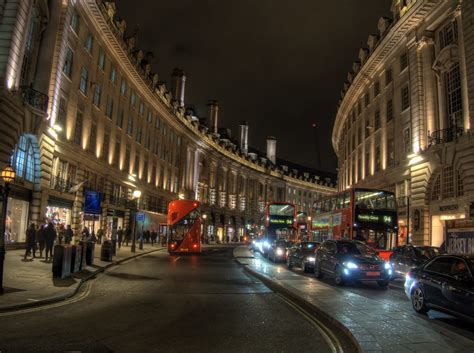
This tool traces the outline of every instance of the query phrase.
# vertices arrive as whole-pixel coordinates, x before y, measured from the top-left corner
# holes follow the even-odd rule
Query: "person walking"
[[[100,244],[102,243],[102,239],[103,239],[104,232],[102,228],[100,228],[97,233],[97,243]]]
[[[72,225],[67,225],[66,233],[65,238],[65,242],[66,244],[70,244],[72,240],[74,234],[72,229],[71,226]]]
[[[87,227],[84,227],[82,233],[81,231],[82,239],[80,240],[87,241],[90,235],[89,231]]]
[[[117,234],[118,248],[120,249],[122,245],[124,233],[121,227],[120,226],[117,232]]]
[[[57,236],[57,235],[56,231],[52,222],[49,222],[47,226],[44,230],[44,235],[46,247],[46,250],[45,261],[48,262],[48,256],[50,261],[54,260],[53,259],[53,250],[54,242]]]
[[[131,237],[132,233],[130,228],[128,227],[127,226],[125,233],[125,237],[126,245],[127,247],[130,241],[131,241]]]
[[[154,229],[151,234],[151,245],[153,246],[156,241],[157,235],[157,233],[155,229]]]
[[[65,224],[61,224],[59,229],[58,236],[58,240],[59,244],[62,244],[62,242],[66,243],[66,229],[64,225]]]
[[[151,241],[150,240],[151,234],[149,229],[148,228],[145,232],[145,240],[147,244]]]
[[[36,256],[36,228],[34,223],[31,223],[29,228],[27,229],[26,234],[26,240],[27,246],[24,257],[24,260],[27,260],[27,256],[32,256],[34,259]]]
[[[44,228],[44,224],[43,224],[37,229],[36,234],[36,241],[38,244],[40,256],[38,257],[43,258],[43,251],[45,247]]]

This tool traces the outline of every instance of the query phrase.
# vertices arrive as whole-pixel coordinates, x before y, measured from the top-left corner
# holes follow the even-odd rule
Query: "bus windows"
[[[350,194],[349,192],[345,192],[344,195],[343,208],[349,208],[350,206]]]
[[[382,191],[360,190],[355,190],[355,204],[356,208],[360,209],[381,210],[395,210],[395,197],[393,193],[389,193]]]
[[[338,195],[337,204],[337,208],[338,210],[344,208],[344,194],[340,194]]]

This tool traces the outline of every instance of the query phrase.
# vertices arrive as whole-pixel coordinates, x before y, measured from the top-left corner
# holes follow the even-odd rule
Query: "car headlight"
[[[267,241],[264,241],[263,244],[264,247],[268,248],[270,245]]]
[[[390,263],[386,262],[384,265],[384,268],[387,270],[391,270],[392,267],[391,267]]]
[[[306,260],[310,262],[315,262],[315,257],[313,256],[309,256],[305,258],[307,259]]]
[[[344,266],[349,269],[356,269],[358,268],[357,264],[356,264],[352,262],[346,262],[342,264],[344,265]]]
[[[276,254],[280,256],[283,255],[284,252],[283,251],[281,248],[277,248],[276,250]]]

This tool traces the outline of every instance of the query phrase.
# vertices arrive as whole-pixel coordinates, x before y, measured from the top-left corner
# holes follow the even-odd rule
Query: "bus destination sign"
[[[361,222],[380,223],[390,224],[389,225],[393,224],[393,215],[367,214],[361,213],[363,214],[357,214],[357,220]]]
[[[294,220],[292,219],[294,218],[278,218],[270,217],[269,220],[269,224],[274,225],[293,225]]]

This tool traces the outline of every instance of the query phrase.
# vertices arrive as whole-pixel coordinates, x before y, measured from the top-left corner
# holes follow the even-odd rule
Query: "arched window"
[[[455,172],[453,166],[445,166],[436,177],[431,190],[431,201],[438,201],[449,198],[452,198],[456,196],[463,196],[464,192],[463,181],[461,176],[459,172]]]
[[[441,198],[441,180],[440,175],[438,175],[433,185],[431,196],[431,200],[434,201],[440,200]]]
[[[14,168],[17,176],[31,182],[35,182],[35,160],[34,151],[31,139],[26,136],[21,136],[19,142],[15,148],[14,152],[11,158],[11,164]]]

